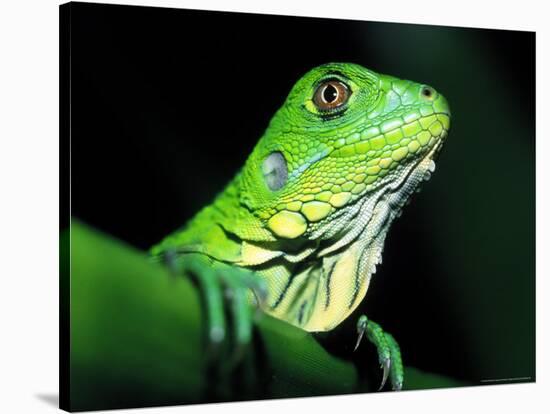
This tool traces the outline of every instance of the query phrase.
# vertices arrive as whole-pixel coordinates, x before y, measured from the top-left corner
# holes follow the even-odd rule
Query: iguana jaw
[[[309,331],[327,331],[332,329],[348,317],[361,302],[366,294],[372,274],[376,272],[376,266],[382,262],[382,254],[385,238],[393,220],[400,215],[402,208],[422,182],[428,180],[435,167],[434,158],[441,149],[441,144],[435,146],[424,158],[407,168],[401,180],[395,182],[394,186],[386,186],[369,197],[365,197],[357,216],[353,220],[349,232],[335,243],[315,253],[316,259],[311,262],[322,262],[321,270],[311,274],[311,284],[316,284],[317,288],[310,297],[296,298],[296,302],[311,303],[307,315],[295,315],[294,323]]]
[[[439,139],[424,157],[400,167],[392,176],[388,176],[372,191],[366,193],[352,204],[343,207],[333,215],[326,225],[320,226],[308,236],[312,240],[324,240],[325,247],[316,254],[320,257],[329,254],[347,246],[359,236],[370,221],[375,207],[381,200],[391,198],[391,203],[387,206],[398,216],[403,207],[418,188],[422,181],[428,179],[435,168],[435,158],[442,148],[444,139]]]
[[[385,238],[393,220],[398,216],[406,202],[422,182],[427,179],[434,169],[434,158],[441,149],[442,141],[436,145],[420,160],[403,166],[398,178],[371,193],[367,194],[351,206],[346,207],[348,225],[341,229],[338,237],[320,242],[314,239],[301,250],[293,252],[270,249],[267,245],[243,242],[241,265],[256,266],[261,265],[257,270],[270,286],[270,295],[265,311],[309,331],[325,331],[333,329],[355,309],[365,296],[372,275],[381,261]]]

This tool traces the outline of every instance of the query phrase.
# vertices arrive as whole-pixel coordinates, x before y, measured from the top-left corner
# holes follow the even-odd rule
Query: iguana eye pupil
[[[334,86],[329,84],[325,86],[322,96],[324,101],[327,103],[331,103],[335,101],[337,99],[338,95],[338,91]]]
[[[273,152],[262,162],[262,172],[266,183],[270,190],[274,191],[278,190],[283,187],[286,183],[288,177],[288,173],[287,164],[285,159],[283,155],[279,152]]]
[[[351,93],[347,85],[338,80],[329,80],[320,84],[315,91],[313,98],[314,103],[320,111],[327,112],[342,107],[348,100]]]

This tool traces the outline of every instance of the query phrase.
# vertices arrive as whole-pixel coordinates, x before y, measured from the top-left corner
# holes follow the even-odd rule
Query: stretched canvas
[[[60,406],[70,411],[432,389],[535,381],[535,32],[163,8],[70,3],[60,6],[61,227],[60,232]]]

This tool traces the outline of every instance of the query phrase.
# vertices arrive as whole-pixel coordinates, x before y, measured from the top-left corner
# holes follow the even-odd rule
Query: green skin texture
[[[254,302],[266,313],[309,331],[329,331],[352,313],[365,296],[371,276],[380,262],[385,238],[391,224],[421,182],[428,179],[435,166],[434,160],[446,139],[450,124],[450,110],[444,97],[429,86],[377,73],[355,64],[332,63],[313,68],[294,85],[282,107],[277,111],[243,167],[213,203],[205,207],[180,230],[167,237],[151,249],[152,257],[168,262],[177,270],[195,275],[204,289],[209,318],[210,338],[214,343],[225,338],[221,284],[232,291],[232,311],[237,321],[235,336],[238,343],[245,344],[250,340],[251,321],[250,301]],[[403,382],[403,371],[398,343],[374,322],[363,316],[358,321],[358,345],[364,333],[377,348],[385,379],[389,375],[393,389],[400,389]],[[348,100],[338,109],[327,112],[318,108],[314,100],[315,91],[327,80],[336,80],[345,84],[350,92]],[[272,162],[265,161],[275,153],[286,167],[287,173],[274,187]]]

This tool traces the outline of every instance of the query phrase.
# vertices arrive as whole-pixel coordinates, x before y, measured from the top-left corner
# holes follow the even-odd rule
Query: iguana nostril
[[[436,95],[436,91],[432,88],[428,86],[423,86],[420,91],[421,96],[425,99],[428,100],[432,101],[431,100],[435,99]]]

